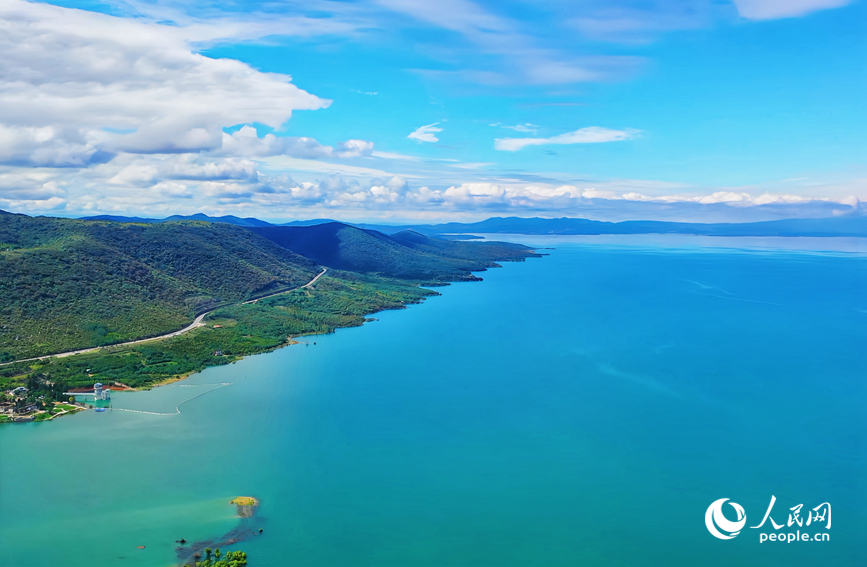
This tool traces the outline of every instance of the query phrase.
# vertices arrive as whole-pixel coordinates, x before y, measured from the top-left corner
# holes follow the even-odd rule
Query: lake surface
[[[247,551],[251,567],[310,566],[758,566],[864,565],[867,544],[867,254],[859,242],[796,246],[791,239],[520,237],[513,240],[554,247],[549,256],[486,272],[483,283],[456,283],[422,305],[376,315],[379,321],[204,372],[178,384],[140,393],[115,393],[114,407],[168,413],[175,415],[91,411],[45,423],[0,426],[0,566],[167,566],[177,562],[174,541],[216,539],[239,524],[229,499],[245,494],[262,500],[251,526],[265,531],[233,547]],[[759,524],[773,494],[778,498],[770,518],[785,525],[789,508],[831,503],[834,525],[802,531],[830,533],[828,542],[759,543]],[[747,527],[734,540],[715,540],[705,527],[705,509],[719,498],[729,498],[746,509]]]

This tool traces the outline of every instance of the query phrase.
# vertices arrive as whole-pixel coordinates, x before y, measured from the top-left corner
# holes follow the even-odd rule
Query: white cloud
[[[275,156],[262,159],[261,163],[265,169],[271,172],[293,171],[311,173],[323,173],[362,177],[390,177],[398,174],[374,168],[369,168],[338,163],[333,163],[315,160],[294,158],[286,156]],[[418,175],[399,174],[405,177],[417,179]]]
[[[17,170],[13,172],[9,171],[0,173],[0,199],[23,201],[31,200],[36,201],[45,201],[52,198],[57,199],[65,197],[65,181],[56,177],[45,171],[35,170]]]
[[[520,124],[512,126],[506,125],[501,125],[503,128],[510,129],[520,132],[531,132],[535,133],[539,127],[530,123],[526,123],[524,124]]]
[[[712,3],[695,0],[682,0],[674,3],[669,0],[652,0],[639,3],[607,0],[603,2],[590,3],[564,3],[560,15],[567,24],[581,32],[585,37],[596,40],[635,44],[646,43],[654,39],[663,32],[684,29],[694,29],[707,25],[711,19]]]
[[[204,36],[203,28],[189,29],[16,0],[0,2],[0,103],[0,163],[63,166],[86,166],[97,152],[167,153],[220,150],[223,140],[222,127],[255,122],[279,127],[291,117],[293,110],[325,108],[331,103],[293,86],[288,75],[261,72],[240,61],[209,58],[192,52],[189,35]]]
[[[451,163],[447,165],[450,167],[460,169],[475,170],[494,165],[496,165],[495,163],[487,162],[468,162],[464,163]]]
[[[468,213],[480,216],[497,214],[548,215],[621,220],[637,217],[721,222],[787,217],[827,216],[865,212],[859,197],[812,199],[778,191],[759,192],[745,188],[723,188],[699,192],[696,188],[664,182],[627,179],[564,184],[507,180],[456,183],[445,187],[431,187],[403,175],[388,174],[379,170],[277,156],[264,159],[294,164],[302,182],[289,177],[282,168],[274,168],[242,158],[226,158],[203,155],[145,155],[121,154],[113,161],[83,169],[67,168],[0,168],[0,208],[38,213],[62,210],[67,214],[95,214],[99,212],[151,216],[199,212],[280,219],[325,217],[354,218],[433,216],[459,218]],[[859,183],[838,189],[859,192]],[[300,171],[318,168],[313,174]],[[337,170],[320,167],[334,165]]]
[[[605,190],[599,190],[594,188],[590,188],[585,190],[581,194],[581,196],[588,199],[598,199],[615,200],[623,198],[619,196],[615,191]]]
[[[576,56],[554,48],[545,47],[543,41],[524,32],[522,22],[497,15],[468,0],[441,0],[437,2],[426,0],[378,0],[377,4],[431,25],[459,34],[475,47],[467,59],[477,60],[478,51],[498,57],[502,63],[495,69],[463,69],[455,71],[421,70],[425,75],[443,78],[454,78],[487,85],[527,84],[544,85],[560,85],[591,81],[604,81],[620,78],[635,71],[643,62],[643,58],[626,56]],[[443,45],[436,45],[432,49],[442,49]]]
[[[361,140],[349,140],[339,143],[336,148],[320,144],[317,140],[307,137],[279,137],[270,133],[261,138],[257,137],[256,129],[249,126],[245,126],[231,134],[223,133],[221,148],[214,153],[222,155],[253,157],[262,157],[284,155],[304,159],[343,158],[360,157],[370,155],[373,150],[373,142]]]
[[[126,156],[116,160],[115,165],[122,168],[115,175],[108,179],[108,183],[116,185],[133,186],[150,186],[162,180],[219,181],[231,180],[252,183],[258,182],[258,172],[255,163],[249,160],[234,158],[218,158],[189,154],[175,154],[173,155],[136,156]]]
[[[439,123],[439,122],[420,127],[408,135],[407,138],[416,140],[420,142],[430,142],[428,143],[438,142],[439,140],[434,134],[443,130],[436,127]]]
[[[16,165],[26,167],[85,167],[102,157],[103,161],[111,157],[99,152],[94,143],[88,139],[84,133],[74,128],[63,129],[62,125],[27,126],[7,125],[0,122],[0,164]]]
[[[415,156],[404,154],[390,152],[374,151],[370,154],[374,157],[385,159],[404,160],[402,161],[421,162],[426,159],[419,156]]]
[[[674,195],[650,196],[635,192],[627,192],[616,198],[620,198],[631,201],[675,203],[680,202],[693,202],[703,204],[728,204],[734,206],[746,206],[776,204],[790,204],[807,203],[815,199],[789,194],[777,194],[765,193],[757,197],[747,192],[739,191],[717,191],[707,195]],[[837,202],[846,203],[845,199]],[[585,192],[585,197],[590,196]]]
[[[425,157],[398,153],[377,151],[372,151],[370,155],[377,158],[395,160],[400,160],[410,162],[438,162],[459,163],[460,160],[449,158],[443,158]]]
[[[821,10],[841,7],[849,4],[851,0],[733,0],[741,16],[745,18],[756,20],[762,20],[797,17]]]
[[[465,183],[458,186],[451,186],[442,193],[444,199],[453,205],[463,205],[482,206],[494,204],[503,204],[507,202],[508,189],[500,185],[489,183]]]
[[[495,140],[495,149],[503,151],[517,151],[527,146],[534,145],[563,144],[598,143],[627,140],[637,136],[638,130],[616,130],[600,127],[587,127],[572,132],[548,138],[504,138]]]

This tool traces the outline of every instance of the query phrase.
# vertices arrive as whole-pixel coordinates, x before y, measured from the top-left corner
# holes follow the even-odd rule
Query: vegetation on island
[[[195,567],[243,567],[247,566],[247,557],[245,552],[241,551],[229,551],[222,555],[219,547],[214,550],[210,548],[205,548],[205,557],[200,561],[195,561]]]
[[[230,504],[235,504],[238,512],[238,516],[242,518],[248,518],[253,516],[255,512],[255,507],[259,505],[259,503],[254,497],[245,497],[237,497],[230,502]]]

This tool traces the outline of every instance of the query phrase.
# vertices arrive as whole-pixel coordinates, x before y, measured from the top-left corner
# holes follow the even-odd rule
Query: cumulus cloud
[[[63,209],[69,214],[94,214],[98,212],[152,216],[182,212],[200,212],[263,217],[267,219],[325,217],[352,218],[381,216],[450,215],[456,218],[470,213],[571,216],[623,220],[636,217],[707,221],[754,220],[782,217],[830,216],[840,214],[865,214],[864,205],[856,196],[833,199],[810,199],[779,191],[757,191],[746,188],[701,191],[678,184],[640,180],[612,180],[603,182],[562,184],[505,179],[457,183],[444,186],[429,186],[402,175],[361,173],[314,173],[315,178],[299,181],[285,173],[260,171],[256,162],[243,158],[222,158],[205,155],[146,155],[122,154],[113,161],[88,168],[0,168],[0,208],[36,212]]]
[[[223,20],[162,25],[149,18],[121,18],[91,12],[17,0],[0,1],[0,153],[0,205],[20,210],[49,210],[67,206],[82,210],[118,211],[167,206],[182,200],[222,204],[261,200],[268,194],[310,199],[317,189],[263,179],[253,159],[280,156],[311,160],[367,157],[373,152],[373,142],[351,139],[329,146],[308,137],[287,137],[268,134],[260,138],[250,125],[228,135],[223,128],[255,122],[277,128],[290,119],[294,110],[326,109],[330,103],[293,85],[289,75],[262,72],[236,60],[208,58],[194,51],[203,44],[224,38],[256,38],[279,29],[286,33],[313,33],[303,18],[283,18],[273,23]],[[325,23],[325,33],[343,28],[339,22]]]
[[[99,150],[93,142],[87,139],[86,135],[78,129],[53,126],[43,126],[39,127],[7,125],[0,123],[0,164],[13,165],[25,167],[84,167],[109,160],[113,155]]]
[[[548,138],[504,138],[495,140],[495,149],[503,151],[517,151],[527,146],[556,144],[561,145],[589,143],[599,143],[628,140],[637,136],[638,130],[616,130],[600,127],[587,127],[572,132]]]
[[[88,12],[12,0],[0,5],[3,32],[0,36],[0,79],[5,87],[0,92],[0,121],[8,127],[42,129],[42,143],[98,145],[107,151],[127,151],[145,153],[211,150],[221,145],[222,127],[240,123],[258,122],[278,126],[290,118],[293,110],[326,108],[330,103],[292,85],[290,76],[260,72],[239,61],[210,58],[194,53],[177,27],[145,23]]]
[[[232,134],[223,133],[221,148],[214,153],[221,155],[252,157],[264,157],[284,155],[304,159],[339,158],[361,157],[371,155],[374,146],[372,142],[361,140],[348,140],[340,143],[335,147],[323,145],[313,138],[305,137],[279,137],[270,133],[261,138],[257,136],[256,128],[246,125]]]
[[[251,183],[258,182],[259,176],[255,162],[236,158],[217,158],[188,154],[162,156],[146,156],[119,159],[116,165],[121,166],[120,170],[108,180],[109,184],[131,186],[150,186],[164,180],[215,181],[225,181],[230,180]]]
[[[733,0],[741,16],[745,18],[756,20],[763,20],[796,17],[803,16],[816,11],[844,6],[849,4],[851,0]]]
[[[440,123],[439,122],[420,127],[408,135],[407,138],[416,140],[419,142],[427,142],[431,143],[440,141],[434,134],[442,131],[442,129],[435,127]]]
[[[0,173],[0,200],[21,201],[25,200],[42,201],[50,199],[61,199],[65,194],[63,187],[66,183],[47,172],[35,170],[20,172],[6,172]]]
[[[106,161],[118,153],[179,153],[208,151],[226,155],[275,155],[279,153],[315,157],[352,157],[370,154],[372,143],[353,139],[332,148],[309,138],[280,138],[271,134],[261,141],[249,136],[250,128],[229,136],[221,130],[227,126],[256,122],[277,127],[289,120],[294,110],[314,110],[328,107],[330,103],[293,85],[289,75],[259,72],[243,62],[226,59],[212,59],[194,52],[190,41],[207,36],[204,26],[185,28],[15,0],[0,3],[0,116],[0,164],[25,166],[85,167]]]
[[[488,183],[465,183],[458,186],[454,186],[450,187],[443,192],[443,199],[454,205],[464,205],[471,204],[474,206],[486,206],[505,203],[508,193],[506,188],[498,184]]]
[[[300,198],[305,199],[307,205],[319,205],[333,209],[387,209],[395,205],[405,206],[408,202],[407,198],[408,186],[406,180],[398,176],[394,176],[387,180],[376,178],[362,183],[355,179],[348,178],[338,174],[334,174],[316,184],[304,183],[291,189],[291,199],[296,200]]]

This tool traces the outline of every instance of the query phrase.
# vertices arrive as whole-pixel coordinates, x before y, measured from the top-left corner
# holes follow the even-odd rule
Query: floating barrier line
[[[121,411],[153,415],[165,416],[178,415],[180,414],[180,406],[199,397],[211,392],[217,389],[228,386],[234,383],[219,383],[210,389],[200,393],[177,404],[175,412],[171,413],[153,412],[149,411],[123,408],[110,408],[111,411]],[[185,385],[167,386],[165,387],[190,387],[212,385],[214,384],[197,384],[199,385],[183,384]]]

